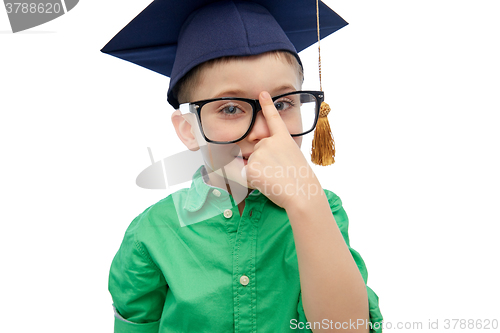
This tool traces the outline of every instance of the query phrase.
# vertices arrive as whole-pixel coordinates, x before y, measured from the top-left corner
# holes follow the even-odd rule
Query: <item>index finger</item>
[[[275,106],[269,93],[264,91],[259,94],[259,102],[262,108],[262,112],[267,123],[271,136],[275,134],[282,133],[288,133],[288,129],[285,124]]]

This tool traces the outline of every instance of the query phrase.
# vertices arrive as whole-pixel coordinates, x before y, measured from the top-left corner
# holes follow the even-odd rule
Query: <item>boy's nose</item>
[[[260,111],[259,111],[256,116],[254,124],[250,132],[247,137],[247,140],[252,141],[254,141],[262,139],[270,136],[270,132],[268,127],[267,122],[262,112]]]

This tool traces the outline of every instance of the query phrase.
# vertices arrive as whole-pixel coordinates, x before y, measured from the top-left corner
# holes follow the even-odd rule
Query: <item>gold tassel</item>
[[[328,119],[328,115],[331,109],[327,103],[323,102],[321,103],[319,117],[314,134],[314,138],[312,143],[311,160],[314,164],[319,165],[325,166],[333,164],[335,161],[335,143],[331,131]]]
[[[318,165],[327,166],[333,164],[335,161],[335,144],[327,117],[331,109],[327,103],[323,102],[320,107],[319,118],[314,133],[314,138],[312,143],[311,160],[314,164]],[[321,58],[320,37],[319,6],[319,0],[316,0],[317,35],[318,39],[318,66],[320,90],[322,91]]]

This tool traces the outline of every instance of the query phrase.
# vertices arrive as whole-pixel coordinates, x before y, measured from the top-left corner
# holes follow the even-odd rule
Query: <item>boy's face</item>
[[[222,62],[204,68],[200,74],[198,83],[190,93],[190,101],[195,101],[223,97],[236,97],[257,99],[262,91],[267,91],[272,97],[301,89],[301,81],[296,65],[289,64],[284,56],[278,57],[273,54],[264,54],[259,56],[243,57]],[[243,139],[233,144],[218,144],[208,143],[204,140],[199,127],[192,116],[190,120],[192,131],[202,152],[205,163],[212,185],[224,188],[224,172],[227,179],[238,183],[247,186],[247,181],[241,173],[243,166],[247,163],[246,159],[254,150],[254,146],[261,140],[270,136],[269,128],[262,112],[258,112],[254,125],[248,135]],[[302,140],[301,136],[293,138],[300,148]],[[276,147],[277,151],[281,147]]]

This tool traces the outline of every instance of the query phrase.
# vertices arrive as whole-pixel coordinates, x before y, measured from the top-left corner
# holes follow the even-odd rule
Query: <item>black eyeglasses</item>
[[[219,144],[228,144],[237,142],[245,138],[250,132],[254,124],[258,112],[263,109],[257,99],[252,99],[232,97],[223,97],[221,98],[211,99],[181,104],[179,109],[183,115],[189,112],[196,114],[201,131],[206,141]],[[275,106],[281,116],[287,127],[291,136],[300,136],[309,133],[315,128],[320,110],[320,106],[324,99],[324,93],[321,91],[297,91],[272,97]]]

